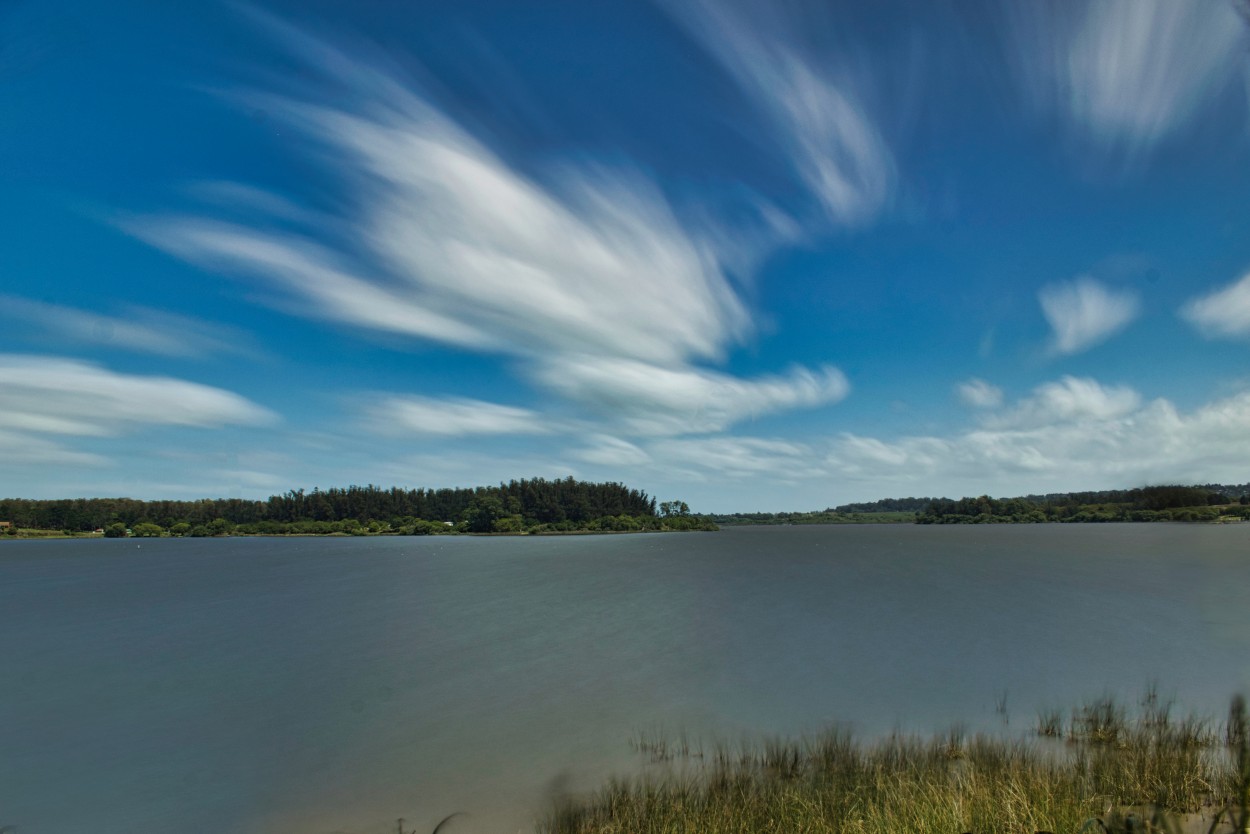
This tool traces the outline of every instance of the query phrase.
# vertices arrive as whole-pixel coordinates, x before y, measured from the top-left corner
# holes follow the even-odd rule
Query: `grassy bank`
[[[806,741],[776,741],[745,749],[716,748],[707,752],[653,742],[643,745],[654,759],[672,761],[667,777],[614,781],[586,801],[561,806],[539,826],[545,834],[612,834],[804,832],[855,832],[960,834],[964,832],[1079,832],[1094,817],[1103,820],[1084,831],[1208,831],[1219,809],[1229,804],[1244,809],[1250,760],[1246,752],[1245,707],[1238,699],[1227,723],[1173,718],[1170,707],[1149,696],[1133,716],[1112,701],[1099,701],[1073,711],[1068,719],[1040,716],[1035,738],[965,737],[957,732],[927,740],[898,736],[865,745],[840,730]],[[1239,830],[1222,823],[1215,831]]]

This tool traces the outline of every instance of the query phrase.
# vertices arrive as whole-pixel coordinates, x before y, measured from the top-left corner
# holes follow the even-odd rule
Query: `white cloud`
[[[984,418],[981,426],[948,436],[912,436],[889,440],[846,434],[832,443],[827,460],[828,475],[873,484],[884,496],[894,489],[947,490],[1008,495],[1054,490],[1121,487],[1160,482],[1241,482],[1244,478],[1242,462],[1250,457],[1250,393],[1243,393],[1182,414],[1166,399],[1144,403],[1137,392],[1124,387],[1105,387],[1092,380],[1065,379],[1042,386],[1003,415]]]
[[[1037,108],[1058,113],[1077,140],[1101,152],[1117,154],[1131,165],[1192,122],[1195,116],[1211,106],[1234,78],[1244,57],[1245,26],[1225,0],[1100,0],[1086,3],[1032,3],[1016,5],[1010,50],[1018,65],[1027,96]]]
[[[983,421],[986,425],[1001,428],[1024,428],[1090,420],[1099,421],[1119,418],[1137,409],[1141,401],[1139,393],[1125,386],[1105,387],[1093,379],[1065,376],[1059,380],[1038,386],[1031,397],[1024,399],[1006,413],[989,415]]]
[[[787,144],[799,175],[835,222],[849,226],[865,225],[880,213],[892,195],[895,179],[895,160],[857,91],[849,66],[835,70],[801,54],[789,45],[797,41],[785,27],[802,31],[812,20],[779,21],[764,14],[762,6],[749,11],[722,0],[702,0],[690,3],[669,3],[671,10],[707,48],[770,119]]]
[[[558,192],[514,171],[494,153],[401,83],[306,38],[297,42],[320,69],[337,71],[353,97],[350,111],[306,100],[258,95],[268,112],[322,147],[346,179],[354,212],[316,238],[359,240],[363,249],[353,257],[304,237],[191,218],[135,221],[126,225],[143,239],[191,261],[240,270],[266,278],[319,317],[467,346],[516,352],[573,351],[663,361],[719,357],[726,345],[741,338],[750,327],[747,312],[705,245],[687,234],[660,193],[636,173],[589,167],[563,169]]]
[[[1052,349],[1058,354],[1074,354],[1085,350],[1107,339],[1127,326],[1139,313],[1140,305],[1137,295],[1130,291],[1114,291],[1091,279],[1081,278],[1073,282],[1047,286],[1039,292],[1039,300],[1044,314],[1053,331]]]
[[[43,466],[97,466],[106,463],[105,458],[95,454],[72,450],[52,441],[23,432],[0,429],[0,458],[8,465],[15,466],[25,464],[33,464]]]
[[[0,459],[14,465],[25,464],[44,466],[96,466],[108,463],[107,457],[70,448],[46,436],[109,437],[142,430],[146,426],[166,425],[211,428],[233,425],[262,425],[275,421],[276,415],[231,392],[174,378],[120,374],[95,364],[53,357],[0,354]]]
[[[1250,272],[1239,280],[1223,288],[1191,300],[1182,307],[1181,316],[1208,338],[1229,337],[1242,337],[1250,335]]]
[[[690,473],[695,479],[712,478],[730,478],[735,479],[764,477],[777,482],[787,482],[821,476],[826,474],[810,448],[802,444],[782,440],[747,437],[712,437],[708,438],[675,438],[656,441],[648,446],[649,453],[660,467],[677,467]]]
[[[946,434],[888,437],[846,433],[819,441],[798,442],[776,438],[734,436],[643,439],[636,446],[649,460],[647,472],[675,492],[688,485],[716,484],[719,502],[739,483],[753,483],[753,496],[777,495],[797,483],[804,483],[802,496],[821,507],[843,500],[925,494],[957,496],[987,494],[1007,496],[1040,492],[1129,487],[1151,483],[1202,482],[1240,483],[1245,480],[1244,462],[1250,459],[1250,392],[1240,393],[1183,413],[1166,399],[1147,401],[1131,388],[1068,377],[1044,384],[1000,412],[979,415],[973,424]]]
[[[518,170],[391,74],[258,13],[258,17],[321,79],[326,92],[289,97],[256,94],[244,97],[319,149],[314,159],[343,182],[345,207],[336,218],[306,212],[245,185],[212,186],[210,195],[244,202],[250,214],[270,207],[278,219],[296,219],[302,234],[279,224],[228,222],[193,216],[148,218],[123,222],[124,228],[152,244],[196,264],[255,275],[280,292],[280,305],[302,315],[519,357],[522,370],[550,391],[600,413],[608,403],[630,432],[663,433],[717,430],[745,417],[840,400],[848,386],[834,367],[748,381],[695,367],[694,362],[718,361],[753,330],[749,312],[727,277],[715,243],[723,234],[692,234],[657,188],[635,171],[569,164],[539,180]],[[389,419],[416,432],[440,434],[532,431],[539,419],[531,413],[500,412],[495,405],[414,399],[390,406]],[[851,114],[838,112],[827,129],[856,132]]]
[[[622,439],[607,435],[595,435],[587,440],[587,444],[573,452],[576,457],[585,462],[614,468],[642,466],[652,462],[651,456],[639,446]]]
[[[995,408],[1001,405],[1003,400],[1003,393],[1000,388],[978,378],[972,378],[958,385],[955,390],[961,402],[969,407],[978,408]]]
[[[444,436],[519,434],[545,434],[554,431],[555,427],[536,412],[527,409],[462,398],[438,398],[407,396],[385,398],[368,410],[371,425],[380,432],[392,435],[418,434]]]
[[[252,425],[267,424],[277,419],[271,412],[231,392],[175,378],[121,374],[91,363],[50,357],[0,354],[0,385],[4,406],[0,414],[0,429],[26,433],[89,436],[112,436],[147,425],[171,425],[209,428],[235,424]]]
[[[124,315],[112,316],[0,294],[0,315],[40,327],[59,342],[96,345],[137,352],[188,358],[201,357],[213,354],[251,355],[256,352],[248,346],[250,341],[246,335],[232,328],[200,321],[193,318],[135,306],[127,307]]]
[[[581,357],[560,357],[538,368],[535,377],[544,387],[621,422],[623,427],[636,434],[694,434],[718,431],[744,419],[800,407],[810,407],[840,401],[850,388],[843,374],[834,367],[825,367],[816,372],[797,367],[787,375],[744,379],[697,368],[667,368],[624,359],[609,360]]]

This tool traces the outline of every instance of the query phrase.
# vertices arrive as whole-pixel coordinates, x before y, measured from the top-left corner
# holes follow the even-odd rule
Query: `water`
[[[591,789],[608,775],[642,766],[630,743],[640,733],[728,740],[815,731],[836,720],[869,737],[897,727],[928,733],[954,724],[1023,734],[1043,707],[1065,708],[1108,692],[1132,702],[1151,681],[1189,707],[1219,717],[1230,695],[1250,684],[1250,524],[1232,525],[850,526],[728,529],[720,533],[588,537],[9,541],[0,546],[0,825],[17,825],[19,834],[78,832],[273,832],[277,834],[394,831],[396,817],[423,832],[454,811],[469,811],[444,831],[523,831],[555,795]],[[995,708],[1006,693],[1006,717]]]

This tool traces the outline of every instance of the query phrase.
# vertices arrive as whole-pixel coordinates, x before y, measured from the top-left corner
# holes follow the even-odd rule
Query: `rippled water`
[[[396,817],[425,832],[452,811],[468,811],[451,830],[525,830],[553,795],[592,788],[608,775],[640,766],[629,742],[641,733],[724,739],[810,732],[837,720],[868,736],[900,727],[926,732],[963,724],[1023,734],[1041,707],[1066,707],[1110,691],[1130,701],[1153,681],[1188,707],[1220,716],[1230,695],[1250,682],[1250,525],[863,526],[729,529],[720,533],[538,538],[268,539],[4,542],[0,546],[0,823],[17,825],[19,834],[75,832],[394,832]],[[994,708],[1005,692],[1007,716]]]

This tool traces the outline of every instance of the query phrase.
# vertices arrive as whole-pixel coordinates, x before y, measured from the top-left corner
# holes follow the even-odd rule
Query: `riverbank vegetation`
[[[721,526],[748,525],[910,523],[931,524],[1148,522],[1159,521],[1210,522],[1250,520],[1250,484],[1232,485],[1209,484],[1198,486],[1153,486],[1134,489],[1028,495],[1014,498],[968,497],[959,499],[910,497],[840,505],[820,511],[800,512],[712,514],[705,517]]]
[[[15,537],[43,537],[50,534],[128,537],[255,535],[423,535],[465,533],[535,534],[711,530],[716,526],[696,515],[681,500],[658,503],[644,492],[616,483],[590,483],[569,478],[561,480],[530,479],[487,487],[427,490],[352,486],[344,489],[290,491],[263,501],[236,499],[208,499],[193,501],[144,501],[122,498],[52,500],[0,499],[0,534]]]
[[[646,742],[642,746],[654,761],[670,763],[662,776],[612,782],[588,799],[559,806],[538,828],[545,834],[635,834],[655,832],[699,832],[703,834],[746,834],[750,832],[856,832],[862,834],[997,832],[1003,833],[1105,831],[1213,831],[1221,834],[1244,829],[1250,779],[1244,702],[1237,698],[1224,725],[1192,717],[1175,719],[1170,705],[1149,694],[1134,717],[1112,700],[1099,700],[1073,711],[1068,722],[1049,723],[1053,715],[1040,717],[1036,734],[1063,740],[969,737],[957,730],[928,740],[898,735],[867,745],[838,730],[807,741],[776,741],[742,748],[718,747],[706,752],[696,746]]]
[[[1250,518],[1250,486],[1207,485],[1203,486],[1156,486],[1127,490],[1068,493],[1000,499],[984,496],[958,499],[933,499],[915,518],[920,524],[1017,523],[1064,522],[1073,523],[1176,521],[1239,521]]]
[[[846,524],[912,523],[915,519],[917,514],[911,511],[879,512],[846,512],[830,509],[825,511],[803,512],[756,513],[711,514],[703,516],[718,525],[727,526]]]

